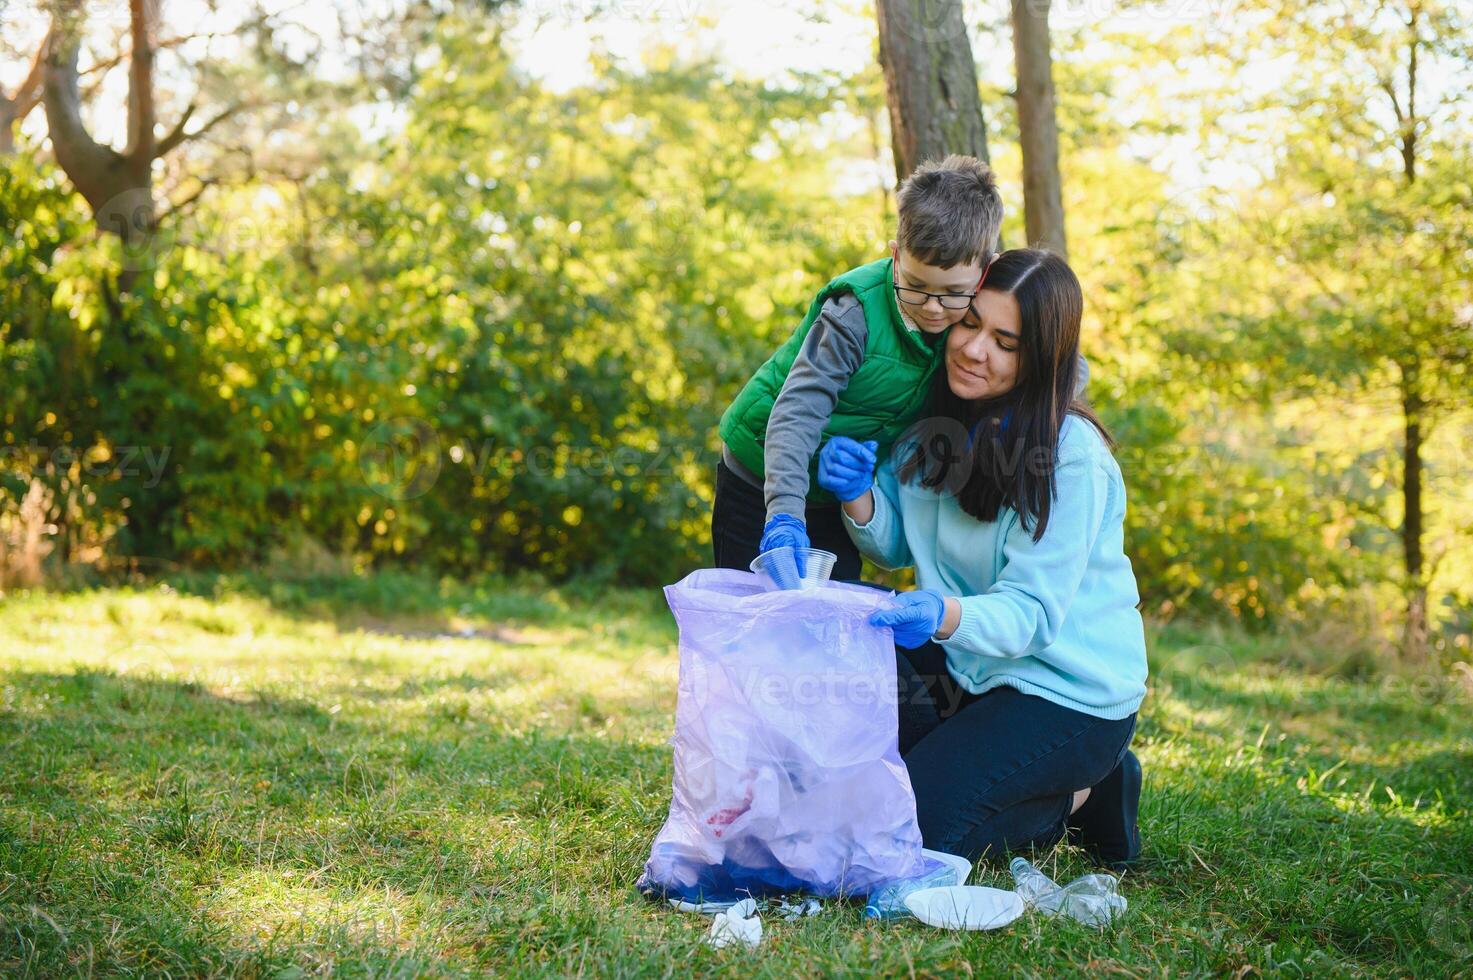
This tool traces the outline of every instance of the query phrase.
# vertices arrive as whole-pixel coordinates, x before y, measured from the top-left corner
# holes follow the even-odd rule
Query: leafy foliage
[[[438,37],[442,60],[419,81],[400,137],[329,157],[324,172],[299,185],[263,183],[219,198],[155,240],[147,255],[112,256],[75,221],[46,231],[100,265],[145,265],[149,273],[113,311],[94,278],[75,274],[16,302],[39,310],[82,289],[58,328],[91,340],[74,371],[40,371],[23,404],[44,407],[58,419],[11,417],[7,431],[58,430],[54,445],[96,452],[98,447],[145,446],[169,456],[166,476],[152,488],[113,473],[96,482],[98,522],[121,524],[120,554],[225,565],[254,560],[301,534],[367,557],[401,556],[464,569],[486,565],[661,580],[700,560],[716,419],[728,399],[829,274],[868,259],[884,241],[878,214],[829,193],[827,164],[800,123],[818,117],[833,101],[825,80],[787,91],[723,78],[713,65],[670,63],[639,73],[608,64],[597,87],[554,96],[517,75],[485,23],[450,21]],[[13,204],[32,223],[51,213],[22,195]],[[7,333],[8,351],[31,333],[18,322]],[[68,386],[81,381],[84,402],[67,401]],[[67,201],[49,175],[53,210]]]
[[[882,86],[873,64],[846,76],[798,75],[782,85],[732,76],[717,63],[652,49],[640,67],[602,59],[591,83],[556,92],[522,75],[503,45],[503,19],[462,9],[416,22],[358,81],[335,80],[325,102],[302,109],[284,142],[254,119],[237,124],[257,168],[225,179],[132,252],[96,235],[58,173],[27,150],[0,162],[0,242],[4,516],[37,480],[45,486],[59,558],[231,567],[322,551],[364,565],[402,560],[467,573],[485,568],[643,583],[665,582],[704,560],[717,418],[739,385],[794,326],[813,291],[833,274],[884,253],[894,201],[866,175],[885,173]],[[1266,626],[1284,618],[1340,618],[1394,605],[1401,581],[1397,383],[1415,365],[1428,424],[1426,518],[1429,577],[1446,643],[1465,645],[1473,593],[1466,472],[1470,173],[1466,122],[1452,108],[1428,114],[1415,184],[1396,178],[1396,120],[1357,111],[1396,52],[1313,4],[1294,14],[1251,3],[1248,17],[1217,32],[1060,30],[1056,71],[1071,256],[1086,289],[1090,395],[1117,436],[1130,491],[1128,540],[1148,610],[1161,616],[1203,611]],[[1141,151],[1195,127],[1204,147],[1272,161],[1264,181],[1182,188]],[[1004,240],[1021,243],[1016,121],[1001,91],[985,90],[995,160],[1012,206]],[[1201,83],[1276,58],[1301,67],[1282,92]],[[312,86],[277,65],[263,79],[306,101]],[[390,122],[364,127],[348,110],[374,105]],[[117,292],[119,274],[138,272],[130,291]]]

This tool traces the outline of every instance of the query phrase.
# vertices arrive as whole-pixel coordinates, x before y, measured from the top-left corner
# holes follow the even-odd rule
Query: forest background
[[[717,418],[752,370],[792,331],[813,292],[834,274],[882,255],[895,223],[897,54],[880,58],[873,5],[567,0],[522,3],[0,2],[0,587],[196,568],[263,568],[277,577],[354,573],[392,566],[655,586],[707,563]],[[1467,662],[1473,614],[1473,425],[1468,367],[1473,346],[1473,31],[1453,2],[1080,1],[1043,7],[1061,233],[1085,288],[1089,397],[1113,432],[1129,489],[1128,544],[1148,614],[1303,631],[1354,669],[1386,654]],[[902,41],[933,54],[959,38],[975,61],[981,145],[1004,182],[1007,246],[1042,237],[1024,218],[1039,160],[1028,156],[1024,51],[1008,29],[1025,4],[881,3],[910,22]]]

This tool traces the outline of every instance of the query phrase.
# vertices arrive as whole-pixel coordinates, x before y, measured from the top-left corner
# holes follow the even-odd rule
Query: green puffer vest
[[[879,442],[880,458],[885,458],[900,435],[920,417],[926,403],[931,378],[945,346],[938,343],[934,349],[904,325],[893,290],[893,259],[887,258],[841,274],[819,292],[798,329],[753,375],[720,420],[719,435],[737,460],[759,477],[765,475],[763,442],[772,407],[803,344],[825,301],[836,293],[850,292],[860,301],[868,327],[864,361],[839,396],[833,412],[821,435],[821,445],[836,435]],[[810,502],[833,502],[833,496],[816,485],[817,453],[810,463]]]

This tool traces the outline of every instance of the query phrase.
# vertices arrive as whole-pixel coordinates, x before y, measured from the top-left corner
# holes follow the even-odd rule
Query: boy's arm
[[[867,337],[867,326],[861,304],[852,294],[842,293],[828,298],[810,329],[773,407],[766,429],[764,448],[765,485],[764,490],[768,521],[781,513],[804,519],[809,483],[810,463],[839,396],[863,361]]]

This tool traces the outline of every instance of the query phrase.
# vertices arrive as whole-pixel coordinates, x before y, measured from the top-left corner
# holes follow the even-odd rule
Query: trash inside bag
[[[890,601],[884,592],[835,584],[809,590],[768,592],[755,574],[731,570],[699,570],[665,591],[678,625],[680,666],[674,745],[674,790],[669,816],[656,838],[637,887],[651,897],[703,902],[805,892],[820,896],[864,895],[879,884],[917,874],[922,866],[914,794],[898,750],[895,654],[890,632],[869,626],[867,616]]]

